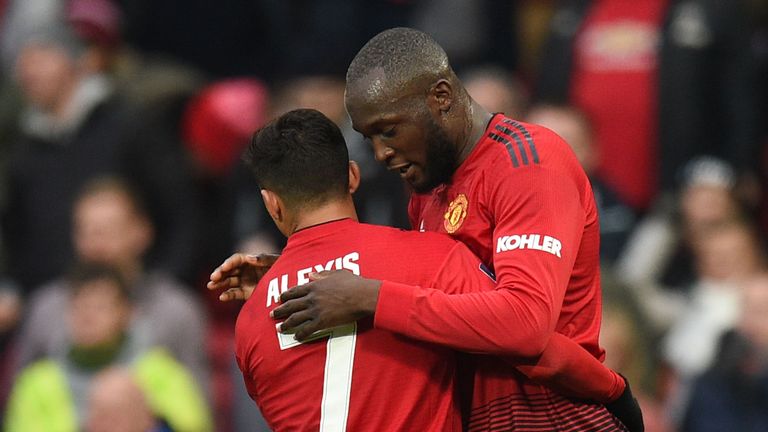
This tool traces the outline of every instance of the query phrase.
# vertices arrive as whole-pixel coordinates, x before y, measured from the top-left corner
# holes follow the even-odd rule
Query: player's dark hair
[[[270,190],[276,193],[292,208],[300,208],[311,207],[348,194],[349,180],[349,159],[347,147],[343,136],[337,125],[317,110],[309,109],[297,109],[284,114],[262,128],[255,133],[243,157],[244,162],[249,166],[260,188]]]
[[[385,87],[385,92],[400,88],[405,84],[413,80],[427,78],[435,79],[453,75],[446,53],[440,45],[426,33],[414,29],[401,27],[386,30],[375,36],[364,45],[352,61],[346,74],[347,86],[364,78],[373,68],[381,68],[386,78]]]
[[[105,264],[89,262],[82,262],[74,265],[70,271],[67,279],[70,286],[70,292],[73,296],[79,294],[85,286],[93,282],[100,281],[107,281],[112,283],[117,287],[119,296],[129,302],[132,298],[131,291],[125,279],[120,271],[113,267]]]

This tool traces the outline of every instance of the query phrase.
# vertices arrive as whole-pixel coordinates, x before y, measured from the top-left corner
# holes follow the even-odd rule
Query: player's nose
[[[394,150],[391,148],[385,145],[378,139],[374,139],[372,142],[374,153],[376,160],[380,162],[385,162],[393,156],[394,156]]]

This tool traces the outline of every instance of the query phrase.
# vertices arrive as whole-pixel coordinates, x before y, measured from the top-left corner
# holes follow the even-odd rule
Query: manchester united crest
[[[459,229],[467,215],[468,203],[466,196],[463,194],[459,194],[449,205],[447,211],[444,216],[444,228],[450,235]]]

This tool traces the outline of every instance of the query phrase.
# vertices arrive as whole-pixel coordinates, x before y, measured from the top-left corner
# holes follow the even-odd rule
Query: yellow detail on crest
[[[467,215],[468,201],[464,194],[459,194],[449,205],[447,211],[444,216],[444,227],[447,232],[451,234],[455,232],[459,229]]]

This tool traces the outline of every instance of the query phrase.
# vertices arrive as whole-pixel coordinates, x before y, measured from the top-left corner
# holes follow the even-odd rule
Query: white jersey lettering
[[[319,264],[306,268],[298,270],[296,274],[296,281],[295,285],[302,285],[310,282],[309,275],[314,272],[330,271],[335,270],[347,270],[356,275],[360,275],[360,267],[358,263],[360,256],[359,252],[352,252],[341,257],[335,258],[328,261],[324,264]],[[267,289],[266,307],[269,307],[279,302],[280,294],[288,290],[289,286],[288,274],[284,274],[270,280]]]

